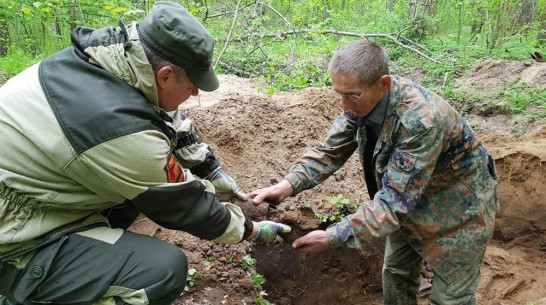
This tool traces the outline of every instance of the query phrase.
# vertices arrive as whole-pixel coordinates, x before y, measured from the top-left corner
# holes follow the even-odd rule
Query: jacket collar
[[[134,22],[128,25],[120,20],[119,25],[121,28],[121,32],[109,31],[102,29],[86,29],[86,31],[80,31],[78,35],[73,35],[74,45],[82,49],[89,57],[89,62],[99,66],[122,79],[131,86],[139,90],[151,104],[158,108],[158,101],[157,90],[154,73],[141,45],[137,30],[138,23]],[[89,41],[99,41],[104,43],[89,43]]]

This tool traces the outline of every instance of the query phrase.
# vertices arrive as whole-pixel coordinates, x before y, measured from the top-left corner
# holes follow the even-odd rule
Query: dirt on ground
[[[319,254],[297,254],[286,244],[270,247],[256,247],[247,242],[234,245],[221,245],[202,240],[185,233],[163,229],[143,217],[134,222],[132,230],[164,239],[180,247],[188,255],[191,279],[186,290],[176,304],[253,304],[261,298],[276,304],[382,304],[381,289],[381,271],[384,243],[379,241],[364,252],[349,250],[329,250]],[[222,74],[220,90],[202,95],[183,104],[183,111],[196,122],[199,134],[214,150],[224,169],[233,176],[243,189],[248,192],[277,183],[306,151],[320,143],[333,120],[340,112],[339,101],[330,89],[307,89],[297,92],[275,94],[272,98],[261,92],[259,82]],[[508,117],[503,125],[503,116],[486,118],[471,114],[467,119],[495,158],[499,176],[499,197],[501,208],[497,218],[494,236],[487,250],[482,269],[482,278],[477,294],[478,303],[488,305],[546,303],[546,192],[546,122],[538,120],[519,138],[510,137]],[[319,186],[287,200],[277,207],[263,208],[255,219],[260,220],[266,218],[290,224],[296,232],[284,237],[289,241],[316,228],[324,228],[326,224],[317,218],[315,214],[330,215],[335,211],[328,199],[339,194],[360,203],[368,199],[362,169],[355,154],[341,169]],[[502,75],[513,74],[526,64],[499,63],[484,63],[470,76],[487,75],[481,82]],[[423,268],[423,277],[430,277],[430,272]],[[261,285],[261,278],[256,273],[263,275],[266,281]],[[426,304],[426,297],[422,297],[419,304]],[[545,63],[537,74],[546,71]],[[497,71],[499,65],[506,68]]]

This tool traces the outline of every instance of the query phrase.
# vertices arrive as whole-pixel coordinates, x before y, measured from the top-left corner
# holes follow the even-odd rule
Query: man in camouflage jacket
[[[341,167],[358,147],[371,200],[363,203],[356,213],[349,215],[324,231],[314,231],[294,242],[293,247],[300,252],[318,252],[330,247],[366,248],[373,239],[387,238],[383,270],[383,292],[385,304],[416,304],[420,269],[423,259],[431,267],[434,275],[430,304],[475,304],[474,294],[478,286],[481,265],[487,244],[493,233],[494,217],[498,209],[496,174],[492,158],[459,113],[438,95],[402,77],[389,75],[387,56],[384,50],[375,43],[363,40],[350,43],[339,50],[332,58],[329,69],[335,91],[340,94],[344,112],[336,118],[323,143],[306,154],[277,185],[253,192],[250,196],[256,205],[265,200],[277,202],[317,185]]]
[[[121,31],[111,27],[96,29],[81,27],[72,32],[72,46],[23,71],[0,88],[0,240],[0,304],[169,304],[179,296],[185,287],[188,266],[186,257],[176,246],[152,237],[125,231],[139,212],[165,228],[185,231],[200,238],[222,243],[236,243],[249,239],[261,243],[281,241],[276,232],[290,230],[287,226],[268,221],[252,222],[236,205],[218,201],[217,196],[245,198],[233,179],[220,169],[209,147],[198,139],[190,121],[177,114],[178,106],[191,95],[197,95],[199,90],[212,91],[219,87],[218,80],[210,64],[213,51],[213,39],[205,28],[181,6],[172,2],[158,1],[141,24],[120,22]],[[197,179],[194,174],[207,180]]]

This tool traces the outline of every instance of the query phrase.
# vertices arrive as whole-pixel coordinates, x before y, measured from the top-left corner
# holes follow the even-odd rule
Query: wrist
[[[294,190],[291,183],[288,180],[284,179],[283,179],[278,184],[281,190],[282,198],[282,200],[286,199],[286,198],[291,196],[294,194]]]
[[[257,222],[253,221],[252,220],[253,228],[251,233],[248,237],[247,240],[251,240],[257,236],[259,231],[259,224]]]
[[[340,237],[338,233],[336,224],[332,224],[325,230],[326,238],[328,242],[328,246],[334,248],[339,248],[344,246],[344,244]]]
[[[221,169],[221,168],[218,164],[218,166],[211,170],[203,179],[206,180],[212,181],[217,175],[217,174]]]

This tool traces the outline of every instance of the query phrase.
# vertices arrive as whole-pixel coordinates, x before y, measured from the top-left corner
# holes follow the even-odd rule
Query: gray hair
[[[170,66],[173,70],[177,78],[180,79],[187,75],[186,74],[184,69],[176,65],[171,63],[160,56],[156,54],[145,44],[141,42],[141,44],[149,62],[152,67],[154,75],[157,75],[157,72],[162,68],[166,66]]]
[[[331,74],[347,74],[357,76],[361,83],[371,82],[377,79],[383,75],[389,74],[388,58],[384,49],[379,45],[371,41],[362,39],[362,40],[353,41],[343,46],[335,53],[330,62],[328,70]]]

